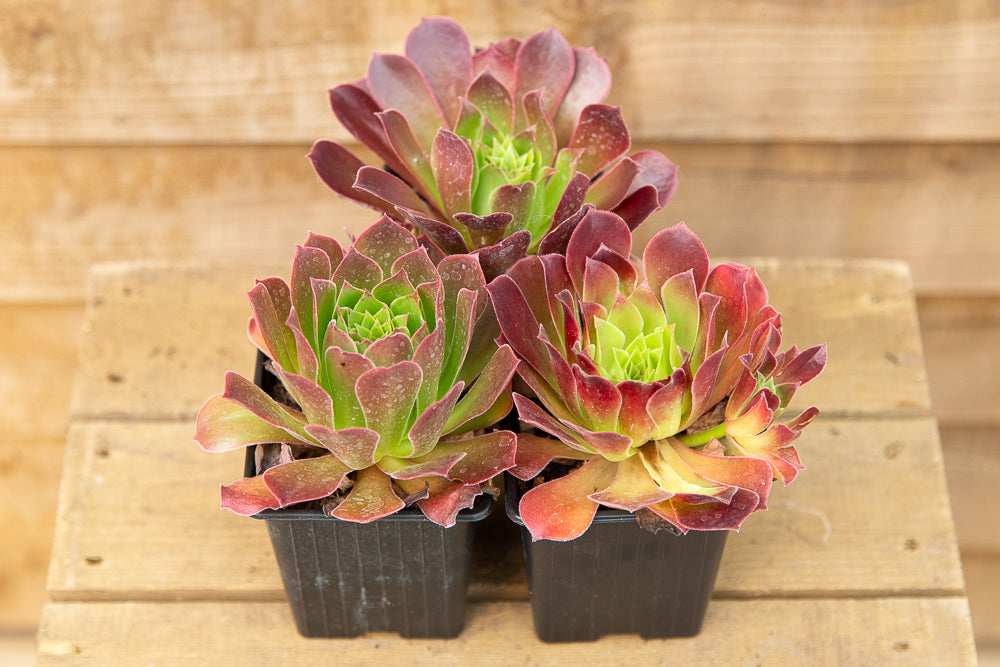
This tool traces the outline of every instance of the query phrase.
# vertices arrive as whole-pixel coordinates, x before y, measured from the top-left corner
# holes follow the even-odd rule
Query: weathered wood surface
[[[387,633],[349,640],[304,640],[296,635],[286,603],[49,604],[43,615],[38,639],[39,665],[221,665],[268,664],[327,665],[337,656],[349,655],[351,665],[467,665],[472,660],[481,665],[689,664],[846,665],[975,665],[975,648],[968,630],[968,607],[962,598],[909,598],[885,600],[812,600],[712,601],[702,633],[696,638],[640,641],[634,636],[610,636],[593,643],[543,644],[533,636],[527,602],[471,603],[467,609],[465,631],[454,640],[405,640]]]
[[[0,635],[32,632],[37,623],[39,613],[46,598],[44,583],[54,532],[59,472],[63,449],[63,441],[27,441],[19,443],[7,442],[0,445],[0,571]]]
[[[965,575],[974,630],[977,642],[981,648],[992,647],[995,660],[1000,657],[1000,607],[997,603],[1000,598],[1000,559],[995,552],[991,554],[963,554],[963,570]]]
[[[980,648],[993,647],[995,661],[1000,662],[1000,533],[996,514],[992,508],[996,505],[997,483],[1000,478],[1000,452],[996,425],[941,426],[944,459],[957,536],[960,546],[964,576],[969,598],[975,634]],[[981,660],[982,665],[994,664]]]
[[[1000,452],[996,425],[941,426],[944,459],[953,510],[957,537],[960,545],[964,575],[969,598],[975,634],[980,648],[993,647],[995,660],[1000,662],[1000,533],[996,514],[992,508],[996,505],[997,483],[1000,478]],[[982,665],[992,664],[981,660]]]
[[[4,367],[13,372],[3,375],[3,400],[22,416],[10,421],[0,437],[0,488],[12,489],[15,497],[33,496],[39,502],[6,504],[0,511],[0,530],[10,538],[0,555],[7,566],[0,568],[0,594],[5,602],[0,607],[0,625],[10,631],[34,626],[45,598],[45,573],[52,537],[59,469],[50,462],[60,460],[68,414],[70,386],[76,359],[76,340],[83,318],[82,306],[7,306],[0,311],[8,325],[0,334],[10,337],[0,348]],[[964,560],[974,616],[978,628],[1000,627],[988,620],[993,598],[988,595],[997,588],[987,577],[991,567],[1000,567],[1000,542],[991,522],[984,522],[979,509],[991,504],[998,475],[994,426],[966,427],[944,425],[942,439],[959,544],[963,554],[974,554],[976,566],[970,569],[968,556]],[[978,307],[979,300],[954,303],[950,300],[923,299],[920,304],[928,366],[932,369],[931,385],[936,415],[948,415],[944,399],[960,404],[964,400],[987,402],[984,393],[972,393],[960,383],[949,384],[947,391],[937,391],[939,378],[932,374],[938,359],[964,352],[963,336],[928,335],[930,323],[944,335],[950,322],[979,321],[990,309]],[[937,364],[945,381],[961,367],[953,361]],[[989,356],[978,362],[969,355],[964,376],[976,373],[976,363],[989,363]],[[239,464],[220,470],[219,482],[236,474]],[[202,392],[205,396],[218,389],[215,376]],[[33,434],[51,435],[51,442],[37,442]],[[995,338],[983,335],[981,343],[1000,341],[1000,331]],[[245,339],[237,335],[233,345],[246,348]],[[803,480],[817,475],[811,464]],[[238,293],[233,298],[235,306],[242,298]],[[981,416],[997,416],[985,409]],[[991,634],[1000,642],[1000,630]],[[187,444],[185,432],[180,446]]]
[[[281,595],[261,527],[217,511],[217,483],[231,480],[240,468],[239,453],[224,457],[203,455],[191,442],[191,422],[202,401],[220,390],[222,373],[230,369],[249,374],[253,352],[244,335],[247,312],[243,293],[251,283],[252,268],[179,268],[121,264],[95,270],[73,407],[76,420],[69,443],[62,510],[49,587],[53,596],[121,599],[124,591],[154,595],[163,590],[198,597],[215,585],[242,595]],[[822,381],[806,387],[796,400],[801,407],[816,402],[830,415],[869,415],[865,428],[830,418],[812,434],[819,459],[813,466],[847,465],[859,486],[880,484],[887,471],[900,468],[895,498],[919,502],[906,481],[914,476],[945,497],[936,433],[930,420],[898,422],[898,416],[926,414],[928,407],[916,319],[908,273],[902,265],[887,262],[793,261],[755,261],[785,317],[787,340],[807,344],[827,339],[832,359]],[[819,485],[775,493],[775,521],[760,524],[766,536],[746,539],[769,543],[766,530],[796,531],[798,540],[817,550],[801,563],[820,558],[827,565],[813,570],[818,579],[797,579],[796,590],[958,590],[956,548],[950,535],[935,532],[933,523],[905,525],[892,512],[869,520],[889,531],[879,538],[866,530],[868,498],[844,492],[839,473],[816,474]],[[154,574],[145,564],[158,559],[180,527],[160,533],[145,514],[159,507],[200,508],[208,514],[204,520],[182,512],[162,518],[166,522],[180,521],[201,536],[194,543],[231,534],[234,544],[212,553],[237,553],[252,560],[239,568],[224,560],[216,570],[204,565]],[[734,557],[732,594],[751,595],[774,589],[783,571],[797,567],[791,560],[774,567],[757,559]],[[892,554],[884,567],[858,566],[851,554],[871,548],[873,559]],[[131,480],[146,490],[137,506],[122,510],[137,487],[105,484],[104,479]],[[916,574],[904,565],[938,559],[929,570]],[[273,581],[261,591],[259,571],[270,569]],[[837,450],[842,458],[823,461],[825,450]],[[948,525],[946,505],[935,510]],[[169,495],[158,498],[149,488]]]
[[[0,403],[4,408],[4,422],[0,434],[0,635],[31,632],[46,598],[44,583],[55,521],[56,500],[65,434],[69,418],[69,404],[82,323],[82,305],[13,305],[0,303]]]
[[[1000,478],[1000,443],[996,425],[982,426],[945,426],[941,428],[943,438],[947,438],[947,446],[944,450],[947,476],[954,506],[964,511],[956,511],[955,518],[956,529],[963,546],[963,551],[973,554],[1000,554],[1000,522],[994,514],[983,509],[993,507],[996,502],[997,483]]]
[[[218,485],[238,478],[242,471],[242,452],[209,456],[193,444],[191,422],[89,422],[76,423],[68,441],[48,587],[52,600],[141,600],[229,598],[263,600],[282,599],[281,583],[263,524],[219,510]],[[728,541],[715,591],[719,597],[796,596],[874,596],[890,594],[960,594],[963,584],[934,423],[931,419],[848,420],[825,418],[800,439],[799,449],[808,469],[795,484],[772,492],[767,513],[754,517]],[[473,575],[472,595],[484,599],[527,597],[523,570],[479,571]],[[511,561],[521,558],[516,531],[510,531],[511,542],[495,548]]]
[[[193,410],[215,390],[226,367],[249,371],[242,292],[249,284],[249,269],[166,268],[132,264],[104,267],[93,275],[48,582],[50,599],[39,633],[40,664],[113,664],[112,654],[155,664],[236,656],[282,652],[308,664],[319,647],[332,648],[343,643],[302,641],[294,634],[264,526],[218,509],[217,484],[239,476],[241,454],[208,455],[191,442]],[[814,386],[828,388],[803,398],[829,410],[798,442],[808,469],[795,485],[773,491],[769,512],[754,518],[727,545],[707,626],[700,638],[670,643],[672,659],[688,651],[725,660],[811,661],[826,664],[909,660],[972,664],[972,637],[935,423],[929,416],[915,308],[906,267],[892,262],[764,262],[759,265],[787,322],[786,335],[798,341],[823,332],[838,363]],[[514,649],[548,663],[583,659],[574,647],[538,647],[530,629],[523,569],[489,567],[481,552],[474,560],[469,627],[457,642],[406,642],[393,636],[370,637],[349,644],[360,663],[401,650],[445,665],[488,634],[498,651],[476,651],[507,661]],[[587,647],[607,653],[662,660],[664,644],[617,636]],[[510,530],[485,550],[517,563],[519,544]],[[219,628],[246,627],[238,639],[221,638]],[[846,351],[851,336],[869,341]],[[139,647],[128,637],[145,638]]]
[[[734,0],[710,5],[642,0],[613,3],[561,0],[472,3],[453,0],[401,3],[389,1],[309,3],[298,0],[249,4],[194,0],[180,3],[104,0],[82,13],[74,2],[5,0],[0,7],[0,58],[0,140],[4,143],[233,143],[310,141],[323,135],[344,136],[327,107],[325,89],[363,76],[371,51],[400,52],[406,34],[424,15],[445,14],[460,20],[476,45],[513,35],[524,38],[543,26],[554,25],[575,45],[596,47],[614,69],[615,87],[611,101],[622,104],[636,137],[705,140],[992,140],[1000,138],[1000,7],[974,0],[916,5],[855,0],[845,3],[747,3]]]
[[[0,662],[7,667],[30,667],[37,664],[37,658],[35,649],[34,630],[30,634],[20,633],[13,633],[0,635]]]
[[[344,227],[358,232],[377,218],[375,213],[337,197],[316,178],[306,158],[307,142],[295,146],[0,148],[0,232],[6,260],[0,263],[0,301],[82,303],[88,270],[96,262],[139,259],[259,264],[283,260],[310,229],[346,239]],[[680,166],[680,185],[674,200],[639,228],[635,245],[640,246],[654,233],[683,219],[702,237],[712,255],[883,257],[904,260],[912,267],[917,295],[1000,295],[1000,229],[995,216],[1000,207],[1000,145],[654,144]]]
[[[93,275],[93,295],[88,303],[87,336],[83,342],[72,411],[77,418],[192,418],[209,395],[220,392],[225,370],[250,374],[254,349],[244,334],[250,310],[244,293],[253,285],[252,276],[287,275],[290,266],[174,269],[125,263],[98,268]],[[746,260],[757,267],[771,295],[771,301],[782,313],[786,346],[795,343],[801,348],[827,341],[830,359],[822,381],[809,384],[795,397],[799,406],[818,405],[829,415],[926,414],[930,408],[909,270],[902,264],[882,261],[788,260]]]
[[[82,304],[60,305],[15,305],[0,302],[0,401],[7,416],[0,432],[0,449],[8,444],[22,447],[31,442],[63,440],[68,422],[68,407],[71,394],[80,339],[83,309]]]
[[[935,412],[945,426],[989,429],[994,445],[993,452],[1000,452],[996,446],[997,428],[1000,424],[1000,294],[990,297],[957,299],[953,298],[927,298],[920,301],[920,319],[925,347],[928,351],[927,364]],[[1000,454],[994,454],[993,469],[1000,468]],[[1000,229],[1000,216],[996,225]]]

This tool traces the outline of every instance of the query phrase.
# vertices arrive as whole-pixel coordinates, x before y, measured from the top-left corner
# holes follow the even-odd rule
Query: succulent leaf
[[[654,481],[640,457],[631,457],[615,465],[615,478],[611,485],[588,496],[591,500],[605,506],[634,512],[648,506],[671,498],[672,494],[662,488]]]
[[[578,170],[593,178],[626,153],[630,146],[630,136],[620,108],[599,104],[593,104],[584,108],[568,147],[581,151],[581,158],[577,165]]]
[[[373,465],[380,437],[377,432],[367,428],[353,427],[336,430],[330,427],[318,424],[310,424],[305,427],[306,432],[326,448],[340,461],[352,470],[359,470]]]
[[[466,34],[457,24],[445,18],[424,18],[420,25],[411,32],[406,41],[405,53],[423,75],[447,121],[455,120],[460,110],[460,98],[468,89],[472,76],[471,62],[467,56],[471,47]]]
[[[195,440],[205,451],[218,452],[238,449],[251,445],[275,442],[298,442],[300,439],[294,437],[285,429],[270,423],[246,408],[225,398],[220,394],[207,401],[199,413],[196,427]]]
[[[554,123],[559,143],[564,145],[568,143],[581,113],[586,106],[602,102],[610,92],[612,80],[611,71],[604,59],[599,56],[593,48],[574,48],[574,65],[573,78],[554,117]]]
[[[486,481],[493,477],[497,468],[506,469],[514,464],[515,456],[516,438],[514,434],[508,431],[496,431],[487,433],[450,437],[440,442],[435,450],[435,454],[446,455],[460,453],[465,453],[447,473],[449,479],[467,484],[478,484]]]
[[[350,471],[349,467],[332,455],[291,461],[277,465],[267,470],[262,476],[264,483],[278,501],[279,507],[283,507],[300,502],[319,499],[334,493],[339,487],[345,475]]]
[[[552,438],[542,437],[529,433],[517,433],[516,458],[514,467],[507,471],[518,479],[526,481],[536,477],[554,459],[585,460],[589,458],[588,454],[567,446],[561,442]]]
[[[417,501],[417,505],[428,519],[446,527],[450,527],[455,524],[457,515],[460,510],[472,507],[478,492],[478,486],[457,482],[448,482],[438,476],[425,480],[427,491],[427,497]],[[414,481],[420,484],[420,479]]]
[[[261,475],[238,480],[229,485],[222,485],[220,490],[221,494],[221,507],[242,515],[252,515],[267,509],[276,509],[280,507],[279,501],[265,484]]]
[[[519,505],[520,515],[525,524],[530,529],[533,541],[544,539],[559,541],[571,540],[583,534],[590,525],[598,507],[598,503],[588,497],[598,490],[607,488],[614,480],[615,466],[600,457],[593,457],[571,473],[531,489],[522,498]]]
[[[444,430],[449,433],[453,433],[492,408],[507,389],[516,369],[517,361],[509,346],[503,345],[492,357],[473,384],[452,409]]]
[[[445,118],[421,71],[413,61],[406,57],[393,54],[375,54],[370,62],[366,79],[374,100],[384,109],[394,109],[399,111],[403,117],[407,119],[419,143],[427,151],[438,129],[446,124]]]
[[[585,202],[593,204],[596,208],[608,210],[612,209],[623,201],[643,169],[633,160],[629,158],[623,158],[614,167],[596,179],[587,192]]]
[[[475,165],[473,154],[463,139],[452,132],[442,129],[437,134],[432,145],[430,165],[432,171],[436,176],[436,184],[440,194],[443,207],[446,212],[455,213],[467,211],[471,208],[472,186]]]
[[[394,513],[403,508],[405,504],[393,491],[392,480],[376,467],[368,467],[358,472],[353,486],[347,498],[332,511],[331,515],[341,519],[359,523],[367,523]]]
[[[449,430],[447,426],[464,387],[464,383],[459,381],[445,396],[422,411],[409,429],[408,437],[412,446],[411,457],[418,457],[434,451],[444,433]]]
[[[315,143],[309,153],[308,158],[318,176],[326,185],[340,196],[352,199],[370,208],[387,213],[394,212],[382,198],[354,188],[359,170],[366,166],[364,162],[338,144],[327,140],[320,140]],[[369,147],[375,140],[370,140]],[[398,157],[393,160],[398,163]]]
[[[522,98],[527,94],[536,90],[543,91],[543,104],[549,114],[553,114],[557,109],[572,81],[575,64],[575,57],[571,46],[554,28],[530,36],[518,48],[515,63],[516,89],[518,98]]]

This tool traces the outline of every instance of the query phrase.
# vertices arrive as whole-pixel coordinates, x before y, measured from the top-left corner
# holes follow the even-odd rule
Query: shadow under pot
[[[506,474],[506,510],[509,517],[520,526],[535,630],[538,637],[545,642],[593,641],[608,634],[637,634],[647,639],[695,636],[700,632],[715,582],[728,531],[692,531],[682,535],[663,530],[655,533],[639,527],[633,514],[626,511],[600,507],[588,531],[574,540],[563,542],[545,540],[533,541],[518,512],[520,499],[527,489],[522,481]]]
[[[305,637],[348,638],[371,632],[392,632],[408,638],[450,638],[459,635],[463,626],[474,526],[490,514],[495,500],[487,494],[478,497],[473,507],[459,512],[455,525],[447,529],[427,519],[416,506],[363,525],[326,516],[320,508],[265,510],[252,516],[265,521],[298,631]],[[272,396],[276,391],[277,379],[262,366],[267,358],[259,353],[254,381]],[[248,447],[243,475],[256,476],[255,447]]]

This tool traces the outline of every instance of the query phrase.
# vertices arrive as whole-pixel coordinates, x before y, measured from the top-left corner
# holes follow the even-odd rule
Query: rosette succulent
[[[364,80],[330,90],[331,109],[348,131],[385,163],[384,168],[370,166],[338,144],[323,139],[315,144],[309,156],[320,178],[336,192],[412,225],[422,233],[422,239],[440,255],[477,253],[489,280],[529,252],[535,252],[544,236],[587,203],[616,212],[633,228],[670,199],[676,186],[676,167],[662,154],[647,149],[626,157],[631,138],[619,108],[603,104],[612,83],[609,67],[591,48],[574,48],[554,29],[533,35],[522,42],[511,38],[473,52],[463,28],[447,18],[426,19],[408,35],[404,55],[374,54]]]
[[[681,223],[654,236],[639,259],[632,257],[630,227],[612,212],[584,209],[568,222],[569,233],[552,240],[545,254],[524,258],[489,286],[503,335],[521,361],[517,371],[532,395],[513,395],[521,420],[537,430],[518,435],[517,466],[510,472],[523,480],[534,478],[554,459],[568,475],[548,469],[545,482],[528,489],[520,503],[521,517],[535,539],[570,540],[586,531],[599,505],[636,512],[651,525],[670,526],[679,531],[738,528],[750,513],[765,508],[773,477],[789,484],[802,465],[792,443],[819,410],[810,408],[788,422],[777,422],[799,386],[816,376],[825,367],[826,346],[780,352],[780,314],[769,305],[766,290],[754,270],[728,262],[712,268],[701,241]]]
[[[498,331],[477,257],[453,254],[435,266],[411,232],[385,217],[362,233],[346,251],[333,239],[312,233],[296,253],[289,284],[277,277],[259,281],[248,294],[253,312],[248,331],[287,393],[286,400],[277,400],[243,377],[229,372],[223,393],[208,400],[198,415],[195,440],[207,451],[223,451],[253,445],[272,456],[258,456],[258,474],[222,487],[222,506],[244,515],[319,499],[326,514],[350,521],[370,522],[415,502],[429,519],[446,526],[453,524],[458,510],[470,506],[487,481],[514,463],[515,436],[509,431],[486,430],[511,410],[510,382],[517,363],[510,348],[493,343]]]

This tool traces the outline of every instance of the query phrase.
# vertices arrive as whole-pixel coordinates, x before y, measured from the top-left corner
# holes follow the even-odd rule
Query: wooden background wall
[[[616,76],[611,101],[623,105],[636,146],[657,146],[681,166],[677,199],[642,227],[642,239],[682,218],[699,233],[714,256],[793,255],[901,258],[913,267],[935,410],[940,424],[977,636],[982,646],[1000,645],[1000,528],[991,492],[1000,478],[1000,408],[1000,19],[1000,3],[981,0],[899,2],[895,0],[735,0],[697,3],[665,1],[520,0],[500,3],[436,0],[171,0],[0,0],[0,397],[5,417],[0,446],[0,635],[32,632],[41,602],[88,268],[95,262],[143,257],[166,261],[281,262],[310,229],[338,234],[371,223],[375,216],[337,198],[316,180],[304,156],[313,139],[346,137],[327,107],[325,89],[362,76],[372,51],[400,52],[406,33],[424,15],[445,14],[460,20],[476,44],[556,26],[575,45],[595,45]]]

